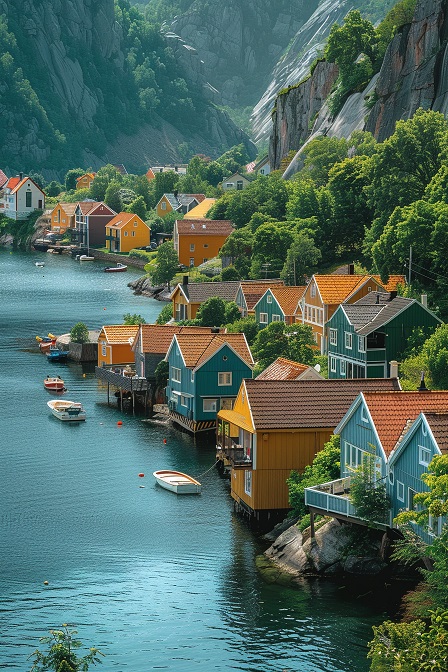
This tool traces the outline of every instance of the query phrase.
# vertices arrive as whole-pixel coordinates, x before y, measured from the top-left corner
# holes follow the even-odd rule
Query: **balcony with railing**
[[[249,453],[242,445],[237,443],[232,437],[226,436],[218,435],[217,444],[217,453],[231,464],[234,469],[243,468],[247,469],[252,467],[252,460]]]
[[[95,367],[95,374],[98,379],[113,385],[120,389],[131,392],[144,392],[149,389],[148,382],[146,378],[138,376],[131,364],[126,365],[119,365]]]

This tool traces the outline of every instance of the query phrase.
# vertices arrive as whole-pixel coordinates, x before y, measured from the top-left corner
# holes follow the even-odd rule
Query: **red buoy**
[[[120,419],[117,423],[118,426],[122,426],[123,424],[123,423]]]
[[[146,475],[143,473],[139,473],[138,476],[142,478]]]
[[[165,437],[163,440],[164,445],[165,444],[167,443],[167,439]]]

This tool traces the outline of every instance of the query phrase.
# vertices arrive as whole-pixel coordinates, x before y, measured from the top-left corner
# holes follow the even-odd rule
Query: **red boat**
[[[51,346],[56,344],[56,338],[57,337],[52,334],[48,334],[48,336],[41,338],[43,337],[36,336],[36,340],[38,341],[40,351],[43,352],[47,352],[50,348]]]
[[[65,391],[65,387],[64,382],[59,376],[55,377],[48,376],[44,380],[44,387],[51,391]]]

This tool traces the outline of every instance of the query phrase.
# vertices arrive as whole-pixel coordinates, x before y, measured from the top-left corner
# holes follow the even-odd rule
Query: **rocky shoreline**
[[[162,301],[170,302],[170,296],[172,291],[172,287],[169,291],[166,286],[152,286],[149,276],[144,276],[127,284],[132,289],[136,295],[142,295]]]

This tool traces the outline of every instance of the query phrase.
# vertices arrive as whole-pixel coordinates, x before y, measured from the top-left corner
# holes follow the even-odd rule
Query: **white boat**
[[[35,261],[35,266],[38,267],[43,267],[45,266],[45,262],[41,261],[37,261],[36,263]]]
[[[94,261],[95,259],[95,257],[83,254],[84,255],[79,255],[78,259],[80,262],[83,261]]]
[[[160,486],[177,494],[201,494],[201,485],[197,480],[190,476],[181,472],[169,470],[160,470],[153,472],[153,475]]]
[[[81,403],[70,401],[69,400],[55,399],[47,402],[47,405],[51,410],[54,416],[63,421],[84,421],[86,418],[86,413]]]

